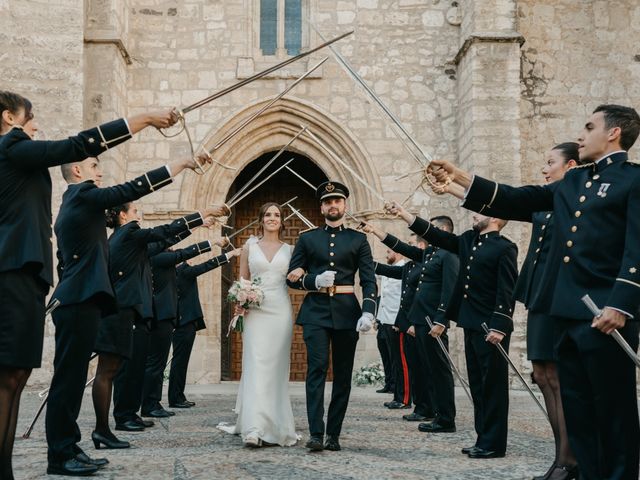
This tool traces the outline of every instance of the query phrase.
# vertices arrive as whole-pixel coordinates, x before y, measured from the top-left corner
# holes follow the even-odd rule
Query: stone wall
[[[480,173],[509,183],[538,183],[543,152],[553,144],[575,138],[589,112],[600,103],[640,104],[640,52],[634,51],[640,40],[640,8],[635,0],[579,2],[567,0],[306,0],[305,5],[315,25],[328,37],[353,29],[355,33],[336,47],[398,117],[426,152],[435,157],[449,158]],[[47,2],[31,0],[0,0],[0,60],[3,66],[3,88],[19,91],[33,99],[42,137],[60,138],[100,122],[153,109],[187,105],[277,62],[260,54],[258,42],[257,0],[58,0]],[[239,169],[266,151],[279,148],[304,121],[387,199],[401,200],[421,216],[451,214],[459,232],[470,226],[470,216],[451,198],[431,196],[418,187],[418,174],[397,180],[397,175],[420,167],[396,136],[390,124],[333,59],[252,126],[216,153]],[[204,140],[210,146],[326,54],[324,50],[187,115],[187,125],[197,147]],[[234,172],[216,170],[201,178],[189,173],[140,203],[150,225],[223,199],[234,178]],[[125,145],[102,156],[107,183],[117,182],[189,153],[184,133],[168,141],[150,128]],[[208,383],[220,380],[220,273],[213,272],[200,283],[208,329],[198,335],[189,381]],[[379,216],[380,202],[349,173],[307,139],[291,147],[316,161],[329,175],[345,179],[353,189],[352,209],[369,211],[369,218],[379,226],[405,239],[408,231],[400,221]],[[512,358],[526,371],[530,369],[524,346],[524,310],[516,309],[516,328],[511,345]],[[34,374],[32,382],[47,382],[51,374],[53,328],[48,324],[43,368]],[[504,233],[519,244],[521,259],[527,246],[529,227],[511,222]],[[375,335],[369,334],[359,343],[358,365],[376,358]],[[55,215],[64,187],[57,169],[53,169]],[[463,367],[461,332],[453,331],[452,344],[458,364]],[[303,29],[303,47],[320,43],[319,37],[307,25]],[[383,258],[384,247],[372,241],[376,258]]]

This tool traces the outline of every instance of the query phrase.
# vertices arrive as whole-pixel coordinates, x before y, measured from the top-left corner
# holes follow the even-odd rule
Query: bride
[[[240,277],[247,279],[260,278],[264,299],[260,307],[245,311],[237,305],[234,314],[244,314],[242,372],[235,410],[238,415],[236,425],[232,426],[219,425],[220,430],[240,435],[245,445],[251,447],[259,447],[266,443],[287,446],[294,445],[300,437],[295,433],[294,419],[288,389],[290,362],[290,352],[293,326],[291,305],[285,280],[291,256],[291,247],[280,239],[284,227],[282,208],[276,203],[270,202],[261,206],[258,218],[262,232],[262,237],[249,239],[243,248],[240,260]]]

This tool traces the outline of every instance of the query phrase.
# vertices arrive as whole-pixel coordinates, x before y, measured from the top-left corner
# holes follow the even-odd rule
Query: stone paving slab
[[[376,393],[373,387],[354,387],[341,438],[343,450],[339,452],[308,453],[304,446],[307,436],[304,384],[291,383],[291,394],[297,429],[304,439],[296,446],[287,448],[273,447],[258,449],[244,448],[239,437],[223,433],[214,427],[220,422],[234,422],[234,415],[231,410],[235,404],[236,383],[224,383],[219,385],[190,387],[188,397],[198,405],[189,410],[176,410],[176,417],[156,421],[156,426],[140,433],[116,432],[120,438],[132,442],[132,449],[95,451],[90,439],[94,418],[90,395],[85,396],[80,418],[80,425],[83,437],[81,445],[90,456],[106,456],[111,464],[93,477],[104,479],[171,479],[175,480],[224,479],[397,479],[410,480],[509,479],[513,480],[528,479],[545,471],[553,458],[553,444],[551,430],[532,400],[524,392],[512,391],[511,399],[509,442],[507,455],[504,459],[474,460],[460,454],[460,448],[474,444],[472,409],[463,391],[456,391],[458,432],[451,434],[425,434],[417,431],[417,424],[404,421],[400,418],[408,410],[390,411],[381,405],[391,397]],[[29,440],[17,439],[14,455],[16,480],[55,478],[63,477],[46,475],[46,442],[44,436],[44,422],[41,418]],[[24,393],[18,429],[20,438],[40,403],[36,389]],[[330,383],[325,393],[330,394]]]

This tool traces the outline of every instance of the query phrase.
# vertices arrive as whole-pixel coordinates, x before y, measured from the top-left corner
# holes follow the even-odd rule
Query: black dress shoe
[[[109,460],[105,458],[92,458],[87,455],[84,451],[80,451],[82,452],[76,454],[74,458],[80,462],[89,465],[95,466],[99,468],[103,467],[109,463]]]
[[[185,403],[189,404],[192,407],[196,405],[196,403],[192,401],[186,400],[185,399]]]
[[[123,423],[116,423],[115,429],[117,430],[124,431],[137,432],[144,431],[145,427],[137,422],[133,420],[130,420]]]
[[[133,422],[146,428],[154,427],[155,423],[155,422],[151,420],[145,420],[138,416],[137,415]]]
[[[418,430],[422,432],[433,433],[452,433],[456,431],[456,425],[443,425],[436,421],[426,423],[422,423],[418,425]]]
[[[475,450],[470,451],[468,455],[470,459],[471,458],[482,459],[501,458],[505,456],[505,452],[499,452],[491,450],[487,450],[477,447],[476,446]]]
[[[411,408],[411,405],[407,404],[404,404],[400,402],[392,401],[387,407],[387,408],[392,409],[407,409]]]
[[[307,442],[305,446],[311,451],[321,451],[324,449],[323,442],[323,437],[320,435],[312,435]]]
[[[184,409],[191,408],[192,406],[191,402],[184,401],[179,403],[169,404],[170,408],[177,408]]]
[[[340,451],[341,447],[339,443],[339,436],[327,435],[327,438],[324,447],[325,450],[334,451]]]
[[[427,417],[421,415],[416,413],[417,412],[413,412],[413,413],[405,415],[402,417],[404,420],[413,422],[418,421],[426,421]]]
[[[102,434],[93,430],[91,437],[93,442],[96,449],[100,449],[102,444],[108,449],[121,449],[130,448],[130,443],[126,441],[121,441],[110,432],[107,434]]]
[[[390,389],[386,387],[376,390],[376,393],[392,393],[394,392]]]
[[[166,418],[175,415],[175,412],[171,412],[164,409],[165,408],[159,408],[161,409],[156,409],[149,412],[141,412],[143,417],[162,418]]]
[[[73,476],[90,476],[98,470],[97,466],[81,462],[75,458],[74,458],[61,462],[49,463],[47,469],[47,474]]]
[[[461,453],[467,455],[472,451],[478,448],[475,445],[471,447],[465,447],[461,449]]]

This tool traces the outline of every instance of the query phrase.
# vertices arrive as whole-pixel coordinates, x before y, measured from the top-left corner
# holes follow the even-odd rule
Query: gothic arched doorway
[[[313,190],[287,170],[283,169],[263,185],[235,206],[229,221],[230,225],[237,230],[255,220],[260,206],[267,201],[283,203],[295,196],[299,197],[292,203],[307,218],[317,226],[323,222]],[[223,332],[221,350],[221,380],[238,380],[241,374],[242,350],[242,341],[241,334],[234,332],[228,337],[225,336],[231,316],[230,305],[223,300],[221,331]],[[327,179],[325,173],[312,161],[306,156],[291,152],[284,152],[259,178],[263,178],[290,159],[295,159],[288,165],[313,185],[317,185]],[[306,376],[306,350],[302,336],[302,328],[294,324],[294,332],[292,341],[290,381],[303,381]],[[237,176],[228,193],[227,199],[249,181],[273,156],[276,152],[269,152],[263,154],[245,167]],[[308,228],[301,220],[294,216],[285,223],[284,242],[294,245],[299,233]],[[239,277],[239,261],[223,266],[222,277],[222,295],[225,295],[232,281]],[[305,293],[290,289],[290,296],[295,320]],[[234,245],[240,247],[252,235],[258,235],[257,225],[246,230],[233,239]],[[292,211],[285,207],[285,216],[289,215]],[[261,180],[257,179],[255,185]]]

